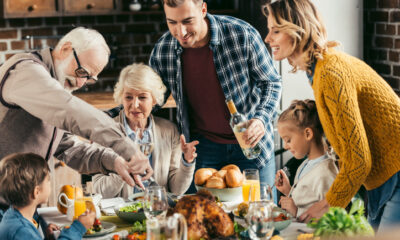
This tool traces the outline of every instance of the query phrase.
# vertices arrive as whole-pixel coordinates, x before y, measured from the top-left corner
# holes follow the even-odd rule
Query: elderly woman
[[[114,89],[114,99],[118,103],[123,105],[110,111],[116,121],[120,122],[124,126],[128,136],[134,141],[138,141],[139,136],[141,143],[146,143],[152,135],[154,139],[153,142],[154,150],[150,152],[149,160],[154,171],[154,178],[157,183],[162,186],[168,191],[178,195],[184,193],[190,185],[195,167],[194,160],[196,156],[196,147],[199,141],[194,141],[190,143],[186,143],[183,135],[179,136],[176,126],[170,121],[150,115],[155,104],[161,105],[164,99],[164,95],[166,88],[163,84],[161,79],[150,67],[143,64],[133,64],[124,68],[120,74],[119,80]],[[101,193],[103,197],[108,198],[120,196],[126,198],[133,194],[133,188],[127,184],[116,174],[107,175],[99,174],[92,177],[94,188],[96,192]],[[139,134],[138,129],[142,130]]]
[[[275,60],[282,60],[287,58],[295,70],[302,70],[306,71],[313,90],[319,116],[326,135],[339,157],[340,171],[324,199],[310,207],[299,219],[307,221],[314,217],[320,217],[331,206],[345,207],[363,183],[368,191],[368,208],[369,220],[375,227],[379,226],[379,231],[393,224],[400,224],[400,99],[386,82],[369,66],[362,61],[343,52],[334,49],[335,43],[328,41],[325,27],[315,6],[308,0],[280,0],[266,6],[269,32],[265,41],[271,46]]]

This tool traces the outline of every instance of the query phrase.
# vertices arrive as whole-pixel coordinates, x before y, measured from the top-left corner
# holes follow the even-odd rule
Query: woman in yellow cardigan
[[[265,40],[271,47],[275,60],[282,60],[286,58],[293,67],[293,71],[301,70],[306,71],[313,89],[319,116],[326,136],[339,156],[340,171],[327,194],[325,199],[316,203],[307,211],[298,218],[302,221],[308,221],[314,217],[320,217],[331,206],[345,207],[363,184],[368,191],[369,205],[369,219],[371,224],[381,229],[392,224],[400,224],[400,100],[388,84],[370,67],[362,61],[345,53],[332,49],[337,43],[328,41],[325,27],[315,6],[308,0],[279,0],[265,6],[264,10],[268,20],[268,26],[269,32]]]

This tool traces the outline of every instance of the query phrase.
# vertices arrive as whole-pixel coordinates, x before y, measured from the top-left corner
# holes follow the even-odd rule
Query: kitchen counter
[[[113,92],[89,92],[87,93],[74,93],[73,95],[81,99],[99,109],[103,110],[110,109],[119,105],[115,103],[113,97]],[[171,94],[162,108],[175,108],[176,106],[175,102]]]

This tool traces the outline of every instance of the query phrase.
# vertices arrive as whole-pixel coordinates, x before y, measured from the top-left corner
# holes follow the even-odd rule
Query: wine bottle
[[[226,102],[227,105],[230,113],[231,114],[230,125],[239,144],[245,156],[249,159],[253,159],[258,157],[261,152],[261,149],[258,144],[252,148],[251,145],[245,143],[245,140],[241,138],[243,134],[246,130],[248,126],[248,122],[244,115],[240,114],[237,110],[235,105],[232,99],[227,99]]]

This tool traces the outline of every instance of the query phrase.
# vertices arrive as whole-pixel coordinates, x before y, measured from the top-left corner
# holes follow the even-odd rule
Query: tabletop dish
[[[117,216],[123,220],[132,223],[146,219],[143,209],[141,206],[142,203],[138,201],[134,202],[131,202],[120,204],[114,207],[114,210]]]
[[[100,236],[105,235],[112,232],[116,229],[116,225],[114,223],[106,222],[102,221],[101,223],[102,227],[101,231],[92,233],[90,234],[86,234],[82,237],[87,238],[96,237]]]
[[[228,188],[217,189],[213,188],[208,188],[201,186],[195,185],[195,186],[198,192],[201,189],[205,189],[212,193],[214,196],[218,197],[219,200],[223,202],[228,201],[233,201],[242,200],[242,187]]]
[[[274,222],[275,228],[277,231],[281,231],[288,227],[291,223],[293,218],[290,213],[289,213],[282,209],[278,207],[274,207],[273,210],[272,215],[274,219]]]

